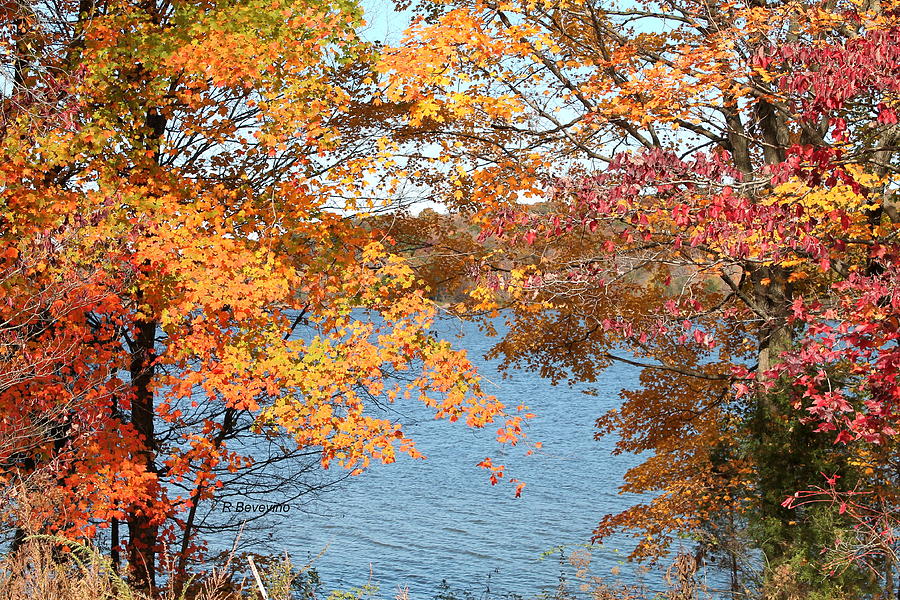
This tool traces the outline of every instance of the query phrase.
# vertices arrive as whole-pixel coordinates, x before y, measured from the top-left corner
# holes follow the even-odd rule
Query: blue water
[[[528,597],[557,587],[561,569],[558,553],[547,555],[554,547],[565,546],[568,552],[589,542],[592,530],[603,515],[623,510],[639,498],[617,493],[625,471],[639,460],[636,456],[612,456],[615,438],[594,439],[594,421],[600,414],[619,405],[619,390],[637,385],[637,370],[614,365],[594,387],[597,395],[584,395],[583,389],[552,385],[533,373],[513,370],[505,380],[497,371],[496,362],[481,358],[493,342],[470,324],[443,321],[437,329],[467,351],[488,380],[487,389],[510,406],[526,403],[537,416],[528,424],[528,438],[543,443],[543,449],[528,457],[518,448],[501,448],[494,439],[495,428],[477,431],[460,424],[435,420],[423,406],[412,403],[392,407],[428,460],[416,461],[404,456],[392,465],[376,465],[360,476],[350,478],[316,501],[288,513],[270,513],[255,523],[264,538],[253,549],[270,554],[290,553],[296,565],[310,558],[328,590],[357,587],[370,582],[378,585],[383,598],[392,598],[398,587],[408,587],[412,598],[434,598],[443,579],[455,591],[514,593]],[[633,542],[621,536],[592,551],[593,573],[630,584],[641,581],[631,565],[622,564]],[[507,465],[508,474],[528,483],[521,498],[515,498],[512,484],[490,485],[486,471],[474,466],[488,455]],[[212,548],[225,546],[231,540],[213,540]],[[658,574],[646,576],[651,588],[659,578]]]

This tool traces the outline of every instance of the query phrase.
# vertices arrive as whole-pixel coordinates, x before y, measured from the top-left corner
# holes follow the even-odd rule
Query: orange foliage
[[[359,473],[373,460],[392,463],[399,452],[422,457],[400,425],[373,407],[414,397],[433,408],[436,416],[478,427],[500,423],[499,439],[514,444],[522,436],[521,419],[484,391],[465,353],[436,338],[431,329],[435,309],[410,265],[391,251],[390,239],[365,224],[365,213],[381,210],[394,184],[388,175],[398,168],[373,130],[386,110],[372,100],[371,49],[355,36],[362,19],[356,5],[284,0],[176,3],[107,1],[21,4],[3,25],[0,46],[14,60],[14,82],[2,105],[0,239],[5,274],[0,286],[4,359],[20,373],[0,388],[4,448],[2,477],[8,481],[48,468],[58,480],[57,505],[37,521],[46,529],[88,536],[118,520],[128,521],[131,574],[138,586],[152,586],[158,543],[185,528],[183,550],[194,548],[191,527],[196,504],[215,495],[220,474],[243,469],[254,459],[228,448],[233,437],[248,433],[237,422],[251,417],[257,435],[290,440],[300,449],[319,449],[323,467],[335,463]],[[15,439],[14,429],[30,422],[29,439]]]

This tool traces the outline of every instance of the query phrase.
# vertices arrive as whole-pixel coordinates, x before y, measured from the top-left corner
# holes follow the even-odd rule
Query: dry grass
[[[0,564],[0,600],[102,600],[106,599],[127,600],[138,600],[114,573],[109,572],[101,561],[86,562],[73,556],[65,556],[47,540],[31,540],[23,545],[17,552],[4,558]]]
[[[0,600],[259,600],[262,595],[253,581],[244,579],[237,563],[244,564],[244,559],[231,552],[223,563],[186,583],[181,590],[165,587],[157,591],[152,599],[130,588],[114,569],[110,560],[92,547],[50,536],[33,536],[16,552],[0,558]],[[679,555],[666,575],[668,591],[662,594],[649,594],[643,587],[615,584],[589,574],[590,552],[574,552],[568,559],[577,572],[573,587],[563,586],[554,593],[542,595],[543,600],[701,600],[707,597],[696,581],[698,563],[689,555]],[[261,572],[261,578],[268,600],[291,600],[297,597],[309,599],[346,600],[381,599],[377,586],[368,585],[358,589],[319,596],[316,591],[295,595],[294,581],[304,573],[305,568],[295,569],[288,556],[280,557],[257,557]],[[447,593],[440,596],[446,600],[461,600],[474,599],[476,595]],[[394,600],[411,600],[409,588],[398,588]],[[481,600],[504,599],[503,595],[481,594]],[[163,577],[170,582],[175,578]]]
[[[0,559],[0,600],[149,600],[146,596],[131,589],[113,568],[109,559],[90,547],[71,542],[61,544],[59,539],[45,536],[37,536],[29,539],[19,550]],[[159,590],[154,600],[248,600],[241,584],[235,585],[228,572],[229,564],[196,578],[178,595],[170,587]]]

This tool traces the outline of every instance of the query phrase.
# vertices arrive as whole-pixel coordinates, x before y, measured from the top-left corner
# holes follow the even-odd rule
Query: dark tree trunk
[[[142,439],[143,445],[140,458],[144,463],[148,472],[155,472],[154,399],[152,384],[154,369],[153,363],[155,356],[154,347],[157,325],[154,320],[137,322],[137,334],[134,341],[130,369],[132,389],[132,424]],[[129,532],[128,559],[129,578],[134,586],[141,591],[151,591],[155,586],[155,556],[159,526],[152,517],[139,507],[130,511],[126,518]]]

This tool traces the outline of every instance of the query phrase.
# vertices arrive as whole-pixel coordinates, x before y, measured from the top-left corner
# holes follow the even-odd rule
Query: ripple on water
[[[488,390],[510,406],[526,403],[538,416],[528,424],[528,437],[545,445],[542,451],[528,458],[517,448],[498,450],[491,430],[473,431],[461,425],[435,421],[423,407],[404,407],[404,421],[414,423],[407,429],[429,459],[425,462],[400,459],[395,464],[374,466],[366,473],[345,483],[313,508],[318,514],[290,516],[293,527],[276,526],[272,551],[286,550],[300,560],[329,548],[314,564],[329,589],[363,585],[372,577],[387,597],[399,586],[409,586],[412,597],[429,599],[439,592],[443,578],[456,590],[515,592],[528,596],[556,588],[561,567],[555,555],[541,559],[542,554],[557,546],[585,544],[602,515],[629,507],[636,497],[616,493],[625,470],[638,460],[632,456],[611,456],[614,439],[593,440],[595,418],[619,404],[618,390],[637,384],[637,373],[627,368],[611,367],[597,386],[601,394],[591,397],[569,387],[554,387],[533,373],[518,371],[504,381],[496,371],[496,362],[478,361],[480,369],[497,386]],[[489,486],[485,472],[474,466],[486,456],[500,457],[507,466],[507,473],[528,483],[522,498],[515,499],[510,485]],[[458,345],[468,348],[474,360],[492,343],[471,325],[453,325],[466,333]],[[605,575],[621,561],[622,554],[603,548],[595,554],[595,564]],[[611,543],[629,550],[632,541],[620,537]]]

